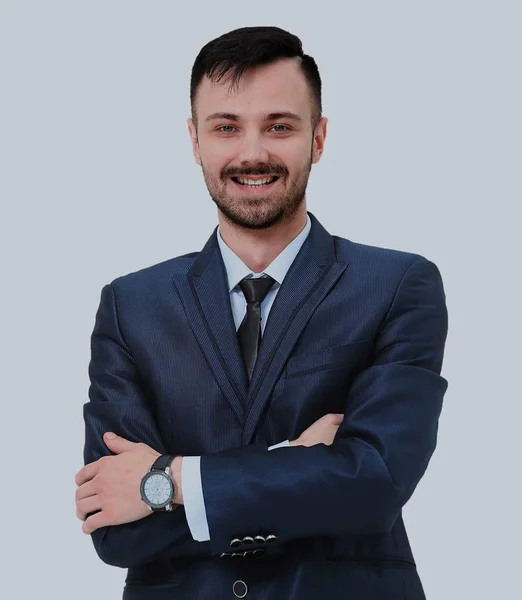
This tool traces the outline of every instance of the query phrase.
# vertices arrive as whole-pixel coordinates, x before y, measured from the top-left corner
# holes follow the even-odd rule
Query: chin
[[[284,214],[284,209],[268,210],[257,211],[236,209],[228,207],[222,207],[218,206],[223,214],[234,224],[247,229],[255,229],[257,230],[266,229],[282,221]]]

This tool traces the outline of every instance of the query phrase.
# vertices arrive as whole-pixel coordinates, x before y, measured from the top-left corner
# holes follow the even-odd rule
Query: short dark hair
[[[190,97],[192,116],[195,120],[195,102],[198,88],[205,75],[211,79],[220,80],[228,73],[231,77],[231,87],[237,86],[244,73],[249,67],[269,64],[283,58],[295,58],[299,65],[310,87],[312,106],[312,123],[314,128],[321,117],[322,110],[321,93],[321,80],[315,60],[310,56],[303,53],[301,40],[296,36],[280,28],[273,26],[259,26],[255,27],[245,27],[233,30],[207,43],[200,51],[194,63],[191,74]]]

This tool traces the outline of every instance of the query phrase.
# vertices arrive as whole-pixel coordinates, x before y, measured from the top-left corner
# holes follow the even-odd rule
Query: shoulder
[[[154,290],[165,284],[170,285],[173,276],[186,274],[189,270],[199,253],[200,252],[190,252],[140,269],[129,273],[124,274],[112,280],[111,283],[114,289],[122,290],[137,289],[145,289]]]
[[[436,264],[423,255],[415,252],[361,243],[337,236],[333,236],[337,260],[349,262],[349,270],[352,274],[356,273],[361,279],[370,280],[376,285],[380,281],[395,285],[408,274],[415,276],[422,276],[422,274],[440,279],[440,273]]]
[[[391,248],[357,242],[338,236],[333,236],[337,256],[339,260],[357,261],[362,263],[379,265],[384,263],[389,266],[396,265],[399,267],[409,265],[421,259],[427,260],[423,255],[410,251]]]

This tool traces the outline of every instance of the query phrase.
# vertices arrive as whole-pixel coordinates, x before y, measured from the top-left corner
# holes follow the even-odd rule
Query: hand
[[[78,486],[76,494],[77,517],[83,521],[82,529],[84,533],[89,534],[100,527],[131,522],[144,518],[152,513],[140,496],[140,481],[148,471],[160,453],[143,443],[136,443],[119,436],[112,438],[106,433],[103,438],[107,446],[117,456],[103,456],[98,460],[83,467],[75,476],[75,481]],[[101,510],[87,518],[86,514]]]
[[[290,442],[290,446],[296,446],[301,445],[306,446],[310,446],[321,443],[328,445],[332,444],[338,429],[344,418],[344,414],[329,413],[320,418],[302,433],[297,440]]]

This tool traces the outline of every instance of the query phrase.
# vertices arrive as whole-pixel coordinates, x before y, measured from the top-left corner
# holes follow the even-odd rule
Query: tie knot
[[[267,277],[251,278],[245,278],[238,283],[246,299],[247,303],[256,302],[262,302],[273,285],[275,281],[271,276],[265,276]]]

